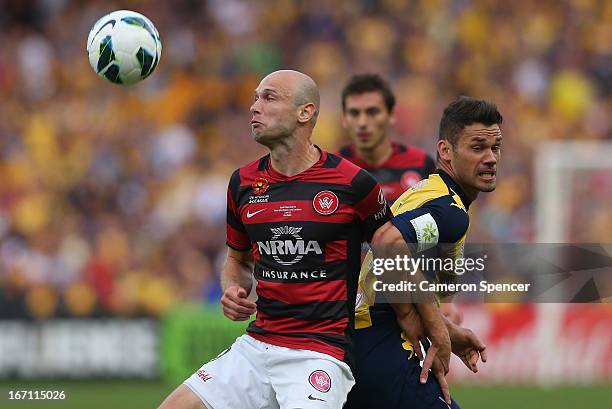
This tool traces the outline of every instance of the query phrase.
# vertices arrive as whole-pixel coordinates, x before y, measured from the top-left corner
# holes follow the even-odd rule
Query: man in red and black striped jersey
[[[382,225],[390,226],[390,212],[380,186],[370,174],[348,161],[322,150],[310,141],[319,110],[318,88],[310,77],[295,71],[278,71],[264,78],[255,91],[255,101],[251,108],[253,139],[269,149],[270,154],[235,171],[229,182],[227,202],[227,235],[228,255],[221,277],[224,293],[221,301],[225,315],[233,320],[246,320],[256,311],[256,319],[226,352],[203,366],[167,398],[161,408],[341,408],[353,384],[351,336],[354,330],[354,309],[360,265],[361,242],[370,241]],[[249,300],[253,274],[257,282],[256,291],[258,298],[256,304]],[[424,305],[432,314],[436,313],[434,305]]]
[[[351,77],[342,92],[343,126],[350,138],[352,143],[340,149],[339,154],[372,174],[382,186],[387,199],[391,204],[405,191],[427,176],[435,170],[435,161],[422,149],[391,141],[390,136],[394,118],[395,97],[388,83],[377,74],[362,74]]]

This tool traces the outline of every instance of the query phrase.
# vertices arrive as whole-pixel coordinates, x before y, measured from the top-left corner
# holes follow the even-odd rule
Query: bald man
[[[256,312],[256,316],[242,336],[216,358],[205,364],[173,392],[161,405],[161,409],[341,408],[353,384],[351,339],[362,241],[370,241],[383,224],[389,227],[390,212],[379,184],[365,171],[348,161],[322,150],[310,141],[319,111],[319,94],[317,86],[311,78],[301,72],[284,70],[267,75],[255,89],[255,100],[250,110],[252,135],[256,142],[268,148],[269,154],[236,170],[230,179],[227,197],[227,259],[221,274],[223,312],[230,320],[245,321]],[[252,289],[253,275],[256,281],[256,304],[248,296]]]

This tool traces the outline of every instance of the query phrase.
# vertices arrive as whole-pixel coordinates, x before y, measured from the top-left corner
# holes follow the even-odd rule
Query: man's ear
[[[298,122],[302,123],[306,123],[310,121],[314,116],[316,112],[316,107],[314,103],[306,103],[299,108],[298,117]]]
[[[452,146],[450,142],[446,140],[442,139],[444,140],[439,140],[437,143],[437,149],[438,155],[440,159],[447,162],[451,160],[452,154],[451,155]]]

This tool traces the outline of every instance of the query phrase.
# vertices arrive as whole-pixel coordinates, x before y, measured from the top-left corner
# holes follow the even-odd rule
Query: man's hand
[[[457,325],[461,325],[463,321],[463,314],[459,308],[454,304],[445,302],[440,305],[440,309],[444,317],[445,317],[453,323]]]
[[[441,351],[437,346],[431,345],[427,350],[427,354],[422,369],[420,377],[420,382],[424,384],[427,380],[428,368],[431,368],[431,371],[439,383],[445,401],[448,405],[452,404],[449,387],[445,376],[448,372],[448,364],[439,352]]]
[[[395,312],[398,324],[404,333],[406,339],[412,346],[414,352],[421,362],[424,360],[424,355],[420,345],[428,345],[427,337],[420,316],[412,304],[391,304]]]
[[[466,366],[474,373],[478,372],[478,361],[479,357],[483,363],[487,361],[487,356],[486,347],[470,329],[457,326],[447,320],[447,325],[451,340],[452,352],[459,357]]]
[[[451,345],[449,333],[445,321],[436,305],[429,303],[419,303],[414,305],[422,320],[426,335],[432,347],[435,347],[433,351],[428,351],[426,355],[433,355],[429,361],[426,356],[423,366],[423,370],[421,376],[421,383],[426,382],[428,371],[436,360],[434,358],[440,359],[437,365],[439,365],[444,374],[448,373],[451,351]]]
[[[425,327],[423,320],[414,304],[404,304],[391,304],[396,314],[397,322],[404,333],[407,341],[411,343],[414,351],[420,361],[424,361],[422,365],[422,370],[420,376],[420,382],[424,384],[427,380],[430,369],[438,381],[442,390],[445,401],[450,405],[451,401],[449,389],[445,376],[448,373],[451,350],[450,339],[445,323],[439,312],[436,314],[437,309],[434,304],[430,306],[418,305],[422,309],[426,309],[428,316],[427,322],[431,325]],[[428,351],[425,357],[421,349],[421,344]]]
[[[256,310],[256,305],[254,302],[247,300],[248,293],[244,288],[237,286],[230,286],[225,290],[221,299],[221,303],[223,307],[223,312],[225,316],[234,321],[244,321],[250,318],[250,317]]]
[[[429,339],[432,345],[427,348],[427,353],[423,363],[420,378],[421,383],[426,383],[430,368],[438,381],[442,390],[445,402],[449,405],[452,403],[448,386],[445,377],[449,370],[451,350],[451,343],[449,333],[441,313],[435,304],[427,303],[429,304],[417,304],[415,305],[421,317]]]

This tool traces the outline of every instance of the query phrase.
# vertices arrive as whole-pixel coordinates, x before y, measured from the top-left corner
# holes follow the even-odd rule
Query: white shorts
[[[248,335],[243,335],[236,340],[229,349],[223,352],[216,358],[205,364],[184,382],[203,402],[210,409],[340,409],[345,403],[348,393],[354,384],[354,378],[348,365],[328,355],[312,351],[280,347],[261,342]]]

